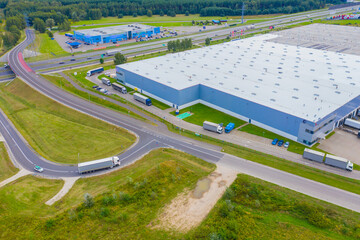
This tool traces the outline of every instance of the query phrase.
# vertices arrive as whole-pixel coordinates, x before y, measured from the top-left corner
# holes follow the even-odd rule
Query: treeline
[[[27,13],[31,22],[36,18],[40,18],[44,21],[49,18],[54,19],[57,25],[65,21],[65,19],[72,19],[73,21],[84,20],[94,20],[110,16],[114,17],[123,16],[138,16],[147,15],[150,10],[152,14],[174,16],[177,14],[200,14],[203,16],[216,16],[241,15],[242,1],[234,0],[200,0],[196,1],[190,0],[124,0],[120,1],[110,0],[43,0],[30,1],[20,0],[14,1],[0,0],[0,4],[4,9],[5,16],[7,17]],[[263,14],[284,13],[292,13],[325,7],[326,3],[339,3],[344,2],[341,0],[244,0],[245,6],[245,15]]]
[[[173,41],[169,41],[167,45],[168,49],[168,51],[174,52],[181,51],[189,49],[191,49],[193,45],[192,43],[192,39],[190,38],[186,38],[181,40],[178,39]]]

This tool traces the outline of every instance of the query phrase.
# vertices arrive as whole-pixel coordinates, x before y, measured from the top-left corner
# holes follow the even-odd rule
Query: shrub
[[[53,227],[54,225],[55,227],[55,220],[54,219],[50,219],[45,222],[45,227],[48,229]]]
[[[85,194],[84,195],[84,200],[83,204],[84,202],[85,207],[90,208],[94,205],[94,201],[92,196],[88,193],[87,193]]]
[[[131,197],[128,193],[120,192],[119,194],[119,198],[120,202],[122,202],[127,203],[131,201]]]
[[[110,214],[110,210],[107,208],[101,208],[100,212],[100,216],[103,217],[108,217]]]

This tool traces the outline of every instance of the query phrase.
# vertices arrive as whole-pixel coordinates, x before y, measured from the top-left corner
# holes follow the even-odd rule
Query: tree
[[[73,22],[76,22],[80,20],[79,17],[78,13],[74,11],[71,13],[71,18]]]
[[[59,26],[59,30],[62,31],[69,31],[71,28],[70,23],[66,20],[61,24]]]
[[[152,11],[150,10],[147,11],[147,16],[150,17],[152,17]]]
[[[122,64],[126,62],[127,62],[127,58],[122,54],[119,52],[117,52],[114,57],[114,64],[117,65]]]
[[[35,18],[33,22],[34,29],[40,32],[40,33],[44,33],[46,29],[45,22],[43,20],[39,18]]]
[[[195,21],[193,19],[192,21],[192,25],[195,25]]]
[[[185,16],[189,16],[189,11],[186,11],[185,14]]]
[[[208,46],[209,46],[211,41],[210,38],[206,38],[205,41],[205,45]]]
[[[104,59],[102,58],[100,58],[100,64],[103,64],[104,63]]]
[[[48,28],[50,28],[51,31],[51,28],[55,25],[55,21],[51,18],[50,18],[48,19],[47,19],[45,23]]]
[[[176,15],[175,11],[173,10],[169,10],[167,14],[167,15],[171,17],[175,17]]]
[[[133,17],[137,17],[137,13],[135,11],[133,14]]]
[[[118,18],[121,19],[119,18],[123,18],[123,14],[118,14]]]
[[[159,14],[160,16],[164,16],[164,12],[161,10]]]
[[[48,36],[51,38],[53,38],[53,33],[51,31],[47,31]]]
[[[92,20],[97,20],[101,19],[102,15],[102,13],[100,9],[90,9],[88,13],[88,18]]]

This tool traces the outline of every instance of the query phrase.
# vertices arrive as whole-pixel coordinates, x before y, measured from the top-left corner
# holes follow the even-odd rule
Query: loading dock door
[[[132,32],[130,31],[128,31],[128,39],[132,39]]]

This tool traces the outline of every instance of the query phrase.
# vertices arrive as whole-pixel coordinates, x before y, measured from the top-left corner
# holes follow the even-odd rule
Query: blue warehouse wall
[[[146,92],[156,96],[169,102],[172,104],[181,105],[199,99],[199,85],[195,85],[195,86],[180,90],[180,91],[165,85],[159,83],[145,77],[133,73],[123,69],[117,65],[116,69],[117,73],[117,78],[125,84],[129,84],[138,88]],[[119,75],[120,72],[123,75]]]
[[[252,102],[218,90],[205,86],[201,85],[200,90],[200,99],[206,102],[213,104],[230,111],[248,118],[255,121],[279,130],[294,136],[298,136],[299,126],[302,121],[302,119],[256,103]]]

